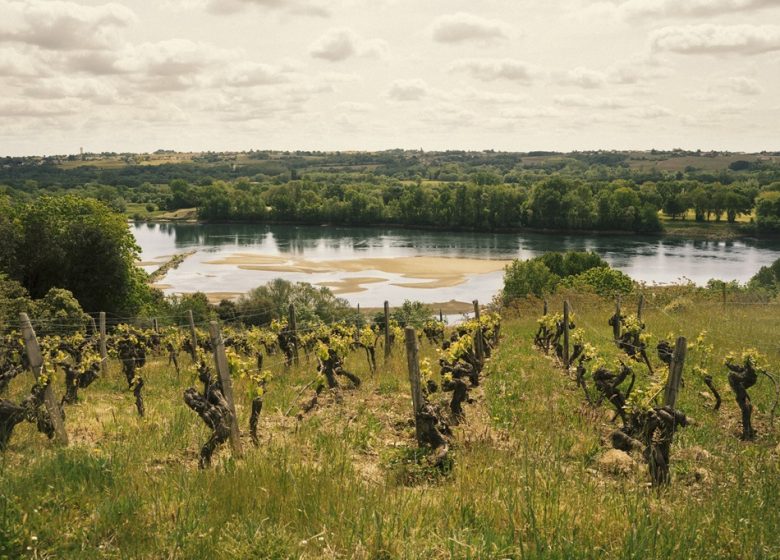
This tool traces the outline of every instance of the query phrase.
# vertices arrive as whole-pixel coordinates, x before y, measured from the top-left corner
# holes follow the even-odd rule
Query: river
[[[142,250],[142,265],[150,273],[173,254],[194,251],[177,269],[170,271],[159,285],[167,293],[207,292],[214,298],[235,296],[277,277],[328,286],[355,305],[378,308],[385,299],[395,306],[408,299],[431,303],[474,300],[489,301],[501,288],[504,262],[516,258],[525,259],[550,251],[583,250],[595,251],[613,266],[641,282],[665,284],[689,280],[702,285],[712,278],[745,282],[762,266],[770,264],[780,256],[780,240],[746,240],[724,241],[663,239],[658,237],[430,232],[387,228],[356,228],[231,224],[168,224],[140,223],[129,226]]]

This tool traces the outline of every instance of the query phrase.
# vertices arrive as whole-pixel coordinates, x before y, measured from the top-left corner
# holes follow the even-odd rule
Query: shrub
[[[560,277],[552,272],[542,261],[537,259],[522,261],[515,259],[505,268],[503,295],[503,302],[507,303],[515,299],[532,295],[540,297],[552,292],[560,281]]]
[[[566,280],[566,284],[571,287],[581,289],[591,290],[600,295],[606,297],[611,297],[621,294],[627,294],[632,291],[634,284],[633,280],[627,275],[616,269],[604,267],[590,269]]]

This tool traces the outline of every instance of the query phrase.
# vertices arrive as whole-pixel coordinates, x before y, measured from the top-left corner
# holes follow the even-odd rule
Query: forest
[[[257,151],[234,153],[174,154],[162,151],[155,154],[87,154],[80,156],[0,159],[0,191],[14,201],[27,201],[41,195],[69,193],[99,200],[137,219],[186,208],[195,208],[201,221],[354,225],[397,225],[455,230],[498,231],[529,229],[551,231],[663,232],[665,224],[690,217],[695,223],[730,223],[746,236],[780,232],[780,156],[771,153],[743,154],[684,152],[578,152],[574,153],[428,152],[393,150],[382,152],[341,153]],[[130,211],[140,205],[145,212]]]

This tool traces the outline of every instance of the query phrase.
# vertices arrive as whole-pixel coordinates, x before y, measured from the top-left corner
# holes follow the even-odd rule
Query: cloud
[[[396,101],[415,101],[426,97],[431,94],[431,90],[425,81],[421,79],[414,79],[410,80],[397,80],[392,83],[386,94],[389,99]]]
[[[721,88],[732,92],[744,95],[758,95],[763,93],[763,89],[757,81],[751,78],[739,76],[741,77],[733,77],[729,78],[720,84]]]
[[[665,107],[657,105],[646,106],[633,108],[627,112],[628,115],[640,119],[654,119],[672,116],[673,112],[669,109]]]
[[[0,48],[0,77],[30,77],[39,75],[43,73],[43,63],[35,57],[28,53],[24,53],[14,48]]]
[[[101,80],[93,78],[75,78],[67,76],[59,76],[36,81],[24,88],[23,93],[27,98],[53,100],[68,98],[76,98],[80,100],[89,100],[101,104],[107,104],[115,102],[118,96],[117,88],[105,80]]]
[[[436,41],[442,43],[461,43],[473,41],[482,42],[491,42],[506,39],[509,33],[509,26],[499,21],[486,19],[467,13],[460,12],[455,14],[442,16],[435,20],[431,27],[432,38]]]
[[[52,117],[70,115],[78,112],[78,108],[71,103],[61,100],[55,100],[45,103],[28,99],[18,98],[0,99],[0,117]]]
[[[206,0],[206,8],[209,12],[220,15],[228,15],[238,13],[250,8],[260,8],[270,10],[286,11],[295,14],[319,17],[327,17],[331,14],[328,9],[322,5],[313,2],[309,2],[302,0]],[[187,2],[193,0],[178,0]]]
[[[133,11],[119,4],[111,3],[95,6],[88,6],[71,2],[56,0],[22,0],[5,2],[2,8],[3,18],[0,24],[0,40],[27,44],[50,50],[109,49],[116,41],[116,28],[125,27],[137,19]]]
[[[453,72],[466,72],[479,79],[488,81],[501,80],[499,79],[525,83],[530,83],[538,72],[535,68],[530,65],[520,61],[512,59],[461,59],[453,62],[450,66],[449,70]]]
[[[565,85],[572,85],[587,89],[593,89],[600,88],[606,85],[609,76],[603,72],[593,70],[583,67],[578,67],[567,72],[560,77],[559,82]]]
[[[685,17],[696,18],[726,14],[743,13],[766,8],[777,7],[777,0],[629,0],[619,5],[618,9],[621,15],[629,19],[634,19],[660,17],[677,18]]]
[[[310,46],[309,52],[312,57],[326,60],[332,62],[337,62],[345,60],[353,56],[362,56],[384,58],[387,53],[387,43],[381,39],[365,40],[361,38],[351,30],[346,28],[335,28],[329,30]]]
[[[223,83],[227,85],[238,87],[245,87],[271,85],[283,83],[290,81],[288,77],[278,69],[270,65],[254,62],[242,61],[228,66],[222,75],[217,78],[218,83]]]
[[[681,54],[732,54],[753,55],[780,50],[780,26],[757,26],[744,24],[728,26],[709,24],[664,27],[651,33],[650,38],[650,43],[652,51],[666,51]]]
[[[561,106],[579,108],[616,109],[628,108],[630,105],[627,101],[619,98],[611,97],[596,97],[579,94],[556,95],[553,99],[555,103]]]

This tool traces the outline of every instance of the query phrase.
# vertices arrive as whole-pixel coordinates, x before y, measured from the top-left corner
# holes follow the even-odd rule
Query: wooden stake
[[[100,331],[99,347],[101,358],[101,371],[103,375],[106,375],[108,366],[108,360],[106,342],[106,312],[100,312],[99,317],[99,333]]]
[[[231,445],[234,456],[239,457],[242,455],[242,447],[240,439],[240,434],[232,389],[232,385],[227,358],[223,341],[217,321],[210,321],[210,333],[212,345],[214,349],[215,363],[216,367],[222,386],[224,396],[228,404],[231,413],[230,436]]]
[[[683,368],[686,355],[686,350],[687,346],[685,337],[680,337],[677,339],[670,366],[669,376],[664,394],[664,406],[669,406],[674,409],[675,408],[680,385],[682,378]]]
[[[482,330],[480,322],[480,309],[478,300],[473,300],[475,319],[477,323],[477,329],[475,333],[474,342],[477,360],[481,367],[484,362],[484,349],[482,335]]]
[[[197,361],[197,334],[193,317],[192,310],[188,310],[188,317],[190,329],[191,343],[191,355],[193,361]]]
[[[570,355],[569,350],[569,324],[570,306],[568,300],[565,300],[563,310],[563,360],[564,368],[568,371],[570,366],[569,359]]]
[[[97,324],[94,318],[95,317],[90,316],[91,325],[92,329],[92,335],[94,336],[98,335],[98,329]]]
[[[389,308],[389,302],[385,300],[384,305],[384,353],[385,361],[389,360],[390,350],[390,328],[389,321],[390,317]]]
[[[545,299],[543,303],[543,314],[545,317],[548,313],[548,301]]]
[[[293,342],[294,356],[294,364],[298,367],[299,361],[298,340],[297,333],[297,329],[295,309],[294,305],[291,303],[288,309],[288,329],[292,335]]]
[[[405,338],[409,376],[410,381],[416,437],[419,445],[424,444],[421,440],[421,432],[419,418],[424,402],[421,385],[416,331],[413,327],[409,326],[405,328]]]
[[[154,329],[155,333],[159,333],[159,329],[158,320],[157,318],[153,318],[153,331]]]
[[[20,315],[21,327],[27,354],[36,382],[39,382],[42,373],[43,359],[37,339],[27,314],[22,312]],[[63,418],[59,403],[56,400],[51,385],[52,380],[50,379],[46,386],[44,393],[44,403],[55,431],[55,438],[57,442],[63,445],[68,445],[68,437],[64,425]]]
[[[615,315],[615,322],[613,325],[613,337],[616,342],[620,339],[621,331],[621,325],[620,321],[621,313],[621,305],[620,296],[617,296],[616,300]]]
[[[645,300],[644,294],[641,294],[639,298],[638,306],[637,311],[637,319],[641,324],[643,312]]]

